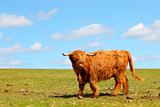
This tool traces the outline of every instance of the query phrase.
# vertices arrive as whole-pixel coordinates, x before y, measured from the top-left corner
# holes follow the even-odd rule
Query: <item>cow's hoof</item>
[[[111,93],[111,96],[117,96],[119,94],[113,93]]]
[[[89,97],[91,98],[98,98],[98,96],[96,96],[92,95],[92,96]]]
[[[124,96],[127,96],[127,94],[125,93],[121,94]]]
[[[78,96],[78,99],[82,99],[84,97],[82,96]]]

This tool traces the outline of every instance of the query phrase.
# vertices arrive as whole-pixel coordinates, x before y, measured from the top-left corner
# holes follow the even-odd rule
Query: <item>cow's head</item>
[[[70,53],[68,53],[66,54],[62,53],[63,56],[69,56],[70,61],[71,59],[72,65],[74,68],[75,70],[75,68],[78,69],[84,69],[84,64],[86,63],[90,56],[94,56],[97,54],[95,53],[88,53],[80,50],[76,50]]]

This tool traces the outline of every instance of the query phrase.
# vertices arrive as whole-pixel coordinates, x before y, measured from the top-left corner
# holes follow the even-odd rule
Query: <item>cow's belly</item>
[[[115,74],[116,70],[113,68],[108,68],[106,67],[105,69],[97,71],[99,81],[100,80],[105,80],[109,79]]]

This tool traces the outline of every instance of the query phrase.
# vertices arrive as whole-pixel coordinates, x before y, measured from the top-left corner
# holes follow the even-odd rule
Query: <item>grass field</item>
[[[105,81],[99,82],[100,96],[97,98],[89,98],[92,92],[88,84],[86,85],[84,93],[84,99],[77,99],[76,94],[78,90],[78,85],[76,77],[73,70],[51,70],[17,69],[1,69],[0,72],[0,107],[60,107],[58,106],[67,107],[74,107],[78,106],[87,107],[139,107],[160,107],[160,70],[156,69],[152,69],[136,70],[137,74],[143,78],[144,78],[144,82],[133,80],[130,71],[127,71],[127,76],[129,79],[129,93],[127,97],[121,95],[114,97],[109,95],[114,85],[114,80],[112,79]]]

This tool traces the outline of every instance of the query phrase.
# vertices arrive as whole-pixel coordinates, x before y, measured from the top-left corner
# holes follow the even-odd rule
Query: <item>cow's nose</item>
[[[84,67],[84,66],[81,62],[79,65],[80,67]]]

